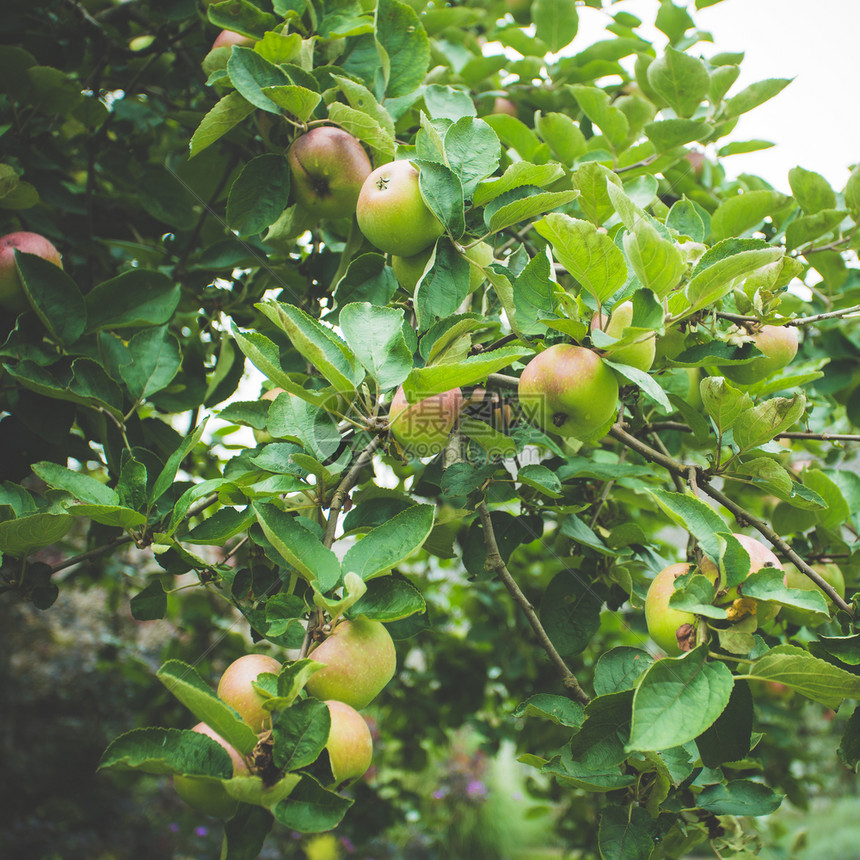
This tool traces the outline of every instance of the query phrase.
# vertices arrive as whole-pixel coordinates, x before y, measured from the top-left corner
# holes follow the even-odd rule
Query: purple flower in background
[[[343,836],[344,837],[340,837],[340,841],[345,850],[349,853],[355,852],[355,847],[353,843],[347,837]]]
[[[475,799],[485,797],[487,793],[487,787],[481,780],[471,780],[466,787],[466,794],[471,799]]]
[[[447,789],[443,788],[435,789],[432,794],[433,798],[439,800],[444,798],[448,793]]]
[[[195,835],[201,837],[205,837],[209,832],[207,827],[203,826],[199,826],[195,828]]]
[[[179,832],[180,828],[178,824],[174,822],[170,823],[168,827],[171,832],[175,833]]]

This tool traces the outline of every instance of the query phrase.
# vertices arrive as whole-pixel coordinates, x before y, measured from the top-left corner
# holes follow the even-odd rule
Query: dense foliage
[[[16,254],[20,304],[0,289],[0,584],[5,600],[50,611],[63,589],[103,595],[143,626],[172,622],[157,672],[142,671],[133,625],[117,625],[111,657],[127,666],[111,677],[131,705],[94,778],[107,793],[113,769],[204,778],[241,803],[225,825],[224,858],[254,858],[269,834],[339,832],[378,856],[401,856],[379,839],[396,828],[405,856],[513,856],[520,846],[469,819],[492,781],[489,754],[516,755],[535,775],[527,790],[557,811],[526,836],[532,857],[683,858],[704,843],[722,858],[756,856],[761,844],[752,818],[809,802],[811,754],[853,770],[860,759],[860,729],[850,701],[860,698],[860,633],[855,632],[860,516],[860,342],[859,331],[860,167],[836,190],[808,164],[790,171],[787,194],[750,174],[728,181],[720,160],[772,146],[768,141],[722,142],[744,115],[790,83],[776,78],[736,88],[743,54],[719,53],[685,7],[655,0],[656,41],[640,20],[602,0],[532,0],[451,5],[411,0],[227,0],[200,8],[191,0],[13,2],[0,45],[0,233],[38,232],[62,252],[62,268],[36,254]],[[397,644],[398,670],[371,707],[376,772],[339,794],[327,764],[328,710],[303,689],[314,671],[312,648],[341,617],[382,622]],[[351,172],[408,158],[420,175],[407,215],[354,214],[355,202],[319,205],[286,154],[295,140],[320,127],[348,131],[365,151],[340,160]],[[284,668],[258,679],[274,728],[261,739],[214,693],[220,671],[251,649],[275,656]],[[250,775],[231,777],[229,755],[190,725],[203,720],[249,759]],[[379,244],[388,229],[424,247],[406,261],[369,243],[357,223]],[[607,38],[587,46],[577,41],[578,15],[604,15]],[[458,389],[403,421],[389,429],[389,404],[423,401]],[[829,747],[808,746],[804,727],[834,720]],[[648,588],[663,569],[681,563],[662,590]],[[212,49],[219,29],[245,38]],[[408,827],[421,816],[432,825],[419,840]],[[159,681],[192,713],[168,701]]]

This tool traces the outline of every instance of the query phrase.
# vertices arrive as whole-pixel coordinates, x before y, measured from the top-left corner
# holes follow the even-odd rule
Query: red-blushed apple
[[[20,230],[0,237],[0,307],[16,313],[27,309],[29,305],[15,264],[15,252],[34,254],[54,264],[62,269],[61,255],[53,244],[40,234]]]
[[[258,733],[271,726],[271,714],[262,707],[265,698],[251,686],[261,672],[278,674],[283,665],[273,657],[260,654],[249,654],[238,659],[229,665],[220,679],[216,693],[226,704],[230,705],[253,730]]]
[[[323,664],[323,668],[311,675],[306,685],[309,694],[323,700],[335,699],[359,710],[367,706],[393,677],[396,666],[396,652],[391,636],[380,622],[361,617],[351,620],[342,620],[334,628],[330,635],[308,654],[315,661]]]
[[[292,189],[295,199],[312,215],[323,218],[337,218],[350,217],[355,213],[360,191],[372,168],[369,157],[357,138],[342,129],[330,126],[319,126],[296,138],[291,145],[287,156],[292,178]]]
[[[254,44],[256,40],[252,38],[230,30],[222,30],[213,42],[211,50],[221,47],[232,47],[233,45],[244,46],[249,46]]]
[[[522,372],[519,382],[518,395],[521,406],[529,420],[548,431],[562,436],[583,439],[589,437],[610,421],[617,410],[619,390],[615,375],[596,353],[586,348],[567,344],[558,344],[548,348],[533,358]]]
[[[669,607],[669,600],[675,589],[674,585],[675,579],[690,572],[694,567],[686,563],[677,563],[664,568],[651,582],[646,596],[645,607],[646,625],[652,640],[670,656],[676,656],[695,647],[697,617],[693,613]]]
[[[228,794],[221,784],[209,778],[176,774],[173,779],[177,794],[188,804],[199,811],[216,818],[230,818],[237,808],[237,801]],[[249,773],[248,765],[239,752],[205,723],[201,722],[193,727],[192,731],[206,735],[218,743],[229,753],[233,766],[233,776],[245,775]]]
[[[354,781],[364,775],[370,766],[372,760],[373,744],[371,732],[367,723],[358,711],[346,703],[336,700],[328,700],[324,703],[330,708],[331,726],[326,746],[335,786],[339,788]]]
[[[636,342],[608,353],[607,358],[611,361],[625,364],[644,371],[648,371],[654,363],[656,348],[656,339],[653,334]],[[595,314],[591,322],[591,329],[600,328],[608,335],[618,340],[622,339],[625,329],[631,326],[633,314],[633,306],[632,301],[625,301],[613,308],[607,324],[604,314]]]
[[[720,367],[719,371],[728,379],[737,383],[747,385],[760,381],[773,373],[786,367],[796,356],[798,349],[798,327],[765,325],[753,336],[752,344],[764,355],[744,365],[728,365]]]
[[[504,97],[495,97],[491,113],[496,114],[504,114],[517,117],[518,113],[516,105],[509,99]]]
[[[410,405],[405,396],[402,385],[395,392],[389,410],[389,420],[391,433],[404,448],[419,457],[428,456],[439,453],[443,449],[463,407],[463,397],[459,388],[433,395]]]
[[[830,597],[815,583],[803,573],[793,563],[787,563],[783,566],[785,571],[784,583],[787,587],[807,591],[817,590],[829,605],[832,601]],[[811,565],[812,569],[821,576],[823,580],[834,588],[840,596],[844,598],[845,592],[845,581],[841,569],[833,563],[816,563]],[[781,617],[799,626],[811,626],[824,621],[811,611],[793,607],[782,607]]]
[[[729,619],[735,621],[748,614],[756,614],[760,625],[772,620],[780,610],[779,604],[767,603],[759,610],[758,600],[743,597],[743,582],[726,590],[723,586],[718,592],[714,603],[719,606],[726,606]],[[750,574],[754,573],[766,568],[783,569],[777,556],[762,542],[743,534],[735,533],[733,535],[746,550],[750,558]],[[716,581],[718,570],[715,564],[708,558],[703,558],[700,567],[701,572],[711,580]]]
[[[408,292],[413,292],[426,269],[433,250],[431,246],[411,257],[404,257],[397,255],[391,255],[391,265],[400,286]],[[488,266],[494,260],[493,249],[487,242],[482,242],[465,250],[465,256],[470,264],[470,276],[469,291],[471,292],[478,288],[485,279],[482,267]]]
[[[377,248],[387,253],[405,257],[413,256],[429,247],[444,233],[444,227],[424,202],[420,192],[418,171],[410,161],[402,160],[389,163],[375,169],[365,180],[358,198],[356,213],[359,228],[365,237]]]

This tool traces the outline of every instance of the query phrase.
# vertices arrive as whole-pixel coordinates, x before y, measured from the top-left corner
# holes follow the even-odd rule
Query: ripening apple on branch
[[[375,169],[365,180],[358,198],[356,213],[359,228],[364,236],[376,247],[383,252],[405,257],[411,257],[425,250],[443,234],[445,229],[424,201],[419,186],[419,172],[410,161],[402,160],[389,163]]]
[[[656,337],[652,334],[648,336],[644,336],[632,343],[609,352],[607,358],[612,361],[628,365],[643,371],[648,371],[654,363],[656,351]],[[592,332],[598,327],[608,335],[618,340],[622,339],[626,329],[631,326],[633,315],[633,301],[625,301],[613,307],[608,322],[603,314],[599,313],[592,318],[591,325]]]
[[[0,237],[0,308],[17,313],[27,309],[29,305],[15,262],[16,251],[38,256],[63,269],[61,255],[53,244],[40,234],[20,230]]]
[[[721,374],[733,382],[746,385],[754,384],[791,363],[798,351],[798,329],[794,326],[783,326],[765,325],[753,335],[752,343],[763,355],[754,359],[747,364],[727,365],[718,368]]]
[[[291,173],[291,186],[294,197],[306,210],[317,217],[334,219],[353,216],[364,181],[371,172],[371,164],[368,156],[358,139],[344,130],[329,126],[320,126],[313,129],[295,139],[290,148],[287,157]]]
[[[420,457],[439,453],[444,447],[463,407],[463,397],[459,388],[433,395],[410,405],[405,396],[401,385],[393,397],[389,410],[389,422],[391,432],[403,448]]]
[[[339,700],[324,701],[330,711],[331,725],[326,747],[335,787],[339,788],[352,782],[364,775],[370,766],[373,752],[373,744],[371,732],[364,718],[351,706]]]
[[[260,654],[249,654],[238,659],[227,667],[218,684],[217,693],[219,698],[234,709],[253,730],[258,733],[271,725],[271,713],[262,707],[265,697],[255,690],[251,683],[262,673],[278,674],[283,665],[273,657]]]

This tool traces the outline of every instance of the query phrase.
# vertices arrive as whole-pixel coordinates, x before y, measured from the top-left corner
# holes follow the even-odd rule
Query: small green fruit
[[[310,653],[310,658],[325,665],[310,677],[306,685],[309,694],[322,700],[334,699],[359,710],[367,706],[393,677],[396,665],[396,653],[390,634],[380,622],[362,618],[344,620],[337,624],[331,634]]]
[[[765,325],[753,337],[753,345],[764,355],[744,365],[727,365],[718,369],[727,379],[740,384],[749,385],[764,379],[773,373],[787,366],[796,356],[798,349],[798,327]]]
[[[404,257],[397,255],[391,255],[391,265],[400,286],[408,292],[412,293],[423,275],[433,252],[433,247],[431,246],[411,257]],[[492,247],[484,242],[466,250],[465,255],[466,259],[470,261],[470,277],[469,292],[473,291],[479,287],[485,278],[482,268],[490,264],[494,259]]]
[[[656,348],[656,337],[652,334],[646,338],[608,353],[607,358],[611,361],[625,364],[643,371],[648,371],[654,363]],[[632,301],[625,301],[613,308],[608,322],[603,330],[608,335],[618,340],[622,339],[627,328],[631,326],[633,314],[633,306]],[[604,319],[602,314],[596,314],[591,323],[592,330],[603,323]]]

